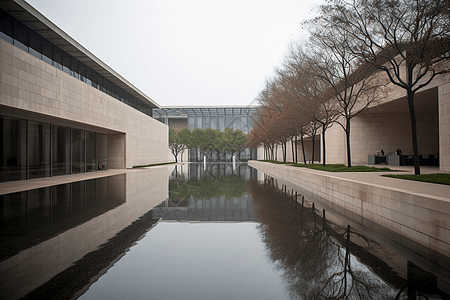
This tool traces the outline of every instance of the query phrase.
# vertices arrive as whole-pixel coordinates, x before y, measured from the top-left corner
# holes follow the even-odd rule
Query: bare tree
[[[348,34],[328,25],[328,21],[321,18],[317,18],[304,23],[311,34],[309,48],[314,57],[310,65],[315,75],[322,80],[324,84],[328,85],[330,94],[337,106],[340,117],[336,122],[342,127],[346,134],[347,166],[351,168],[351,145],[350,141],[351,129],[351,120],[357,116],[375,101],[375,91],[380,84],[375,76],[373,76],[375,69],[361,63],[361,59],[350,50],[347,46],[352,37]]]
[[[448,62],[450,58],[450,35],[449,0],[332,0],[330,4],[322,6],[320,10],[321,15],[313,21],[324,24],[324,28],[331,29],[337,34],[348,37],[344,42],[345,47],[358,57],[375,68],[384,72],[391,83],[406,90],[411,126],[415,174],[420,174],[418,141],[417,136],[417,125],[414,106],[414,99],[415,93],[429,84],[438,76],[449,72]]]
[[[282,70],[276,71],[290,86],[296,96],[292,99],[296,99],[295,104],[300,105],[303,116],[311,118],[311,123],[317,123],[321,126],[322,140],[322,162],[325,167],[326,161],[326,140],[325,138],[326,130],[332,126],[337,119],[338,115],[335,104],[330,99],[329,89],[315,72],[313,67],[316,63],[313,56],[303,50],[301,44],[291,44],[289,48],[289,52],[285,60]],[[314,128],[317,127],[312,124]]]

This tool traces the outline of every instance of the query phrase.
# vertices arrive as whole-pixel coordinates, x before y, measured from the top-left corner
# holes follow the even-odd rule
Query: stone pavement
[[[397,174],[401,175],[408,174],[414,174],[414,168],[409,166],[386,166],[392,170],[388,172],[354,172],[332,173],[328,173],[331,177],[344,178],[358,182],[364,182],[383,187],[405,190],[418,195],[426,195],[442,197],[443,199],[450,202],[450,185],[437,184],[400,179],[384,177],[380,175],[387,174]],[[436,167],[421,167],[421,174],[444,173],[450,173],[441,171]],[[379,164],[377,167],[381,167]]]

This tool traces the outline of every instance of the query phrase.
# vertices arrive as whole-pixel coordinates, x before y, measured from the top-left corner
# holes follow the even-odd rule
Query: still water
[[[127,174],[51,187],[0,196],[2,209],[0,233],[0,299],[302,299],[449,299],[442,287],[448,280],[450,261],[448,257],[428,257],[424,264],[438,265],[436,273],[423,270],[423,256],[414,261],[404,256],[400,247],[388,247],[377,242],[377,236],[363,236],[338,213],[316,209],[315,203],[293,191],[287,191],[283,184],[243,164],[234,169],[231,164],[210,164],[205,168],[201,163],[186,166],[156,168],[132,171]]]

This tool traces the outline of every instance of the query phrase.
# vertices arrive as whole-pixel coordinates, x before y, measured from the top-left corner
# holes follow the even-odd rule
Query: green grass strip
[[[131,168],[139,168],[148,167],[157,166],[171,164],[175,164],[175,162],[168,162],[166,163],[152,164],[146,165],[134,166]]]
[[[438,173],[434,174],[430,174],[410,175],[382,175],[386,177],[387,177],[403,179],[410,180],[440,184],[450,185],[450,174],[441,173]]]

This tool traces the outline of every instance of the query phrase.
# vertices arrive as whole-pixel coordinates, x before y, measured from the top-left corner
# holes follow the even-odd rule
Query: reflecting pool
[[[364,299],[449,299],[445,284],[450,276],[450,257],[410,257],[398,246],[391,246],[379,239],[378,231],[371,235],[361,233],[355,224],[349,224],[342,212],[319,209],[315,203],[270,177],[262,175],[244,163],[234,168],[232,164],[199,164],[134,170],[121,175],[61,185],[0,196],[2,209],[0,235],[0,299]],[[414,252],[417,245],[408,243],[409,249]],[[436,266],[430,270],[425,265]]]

